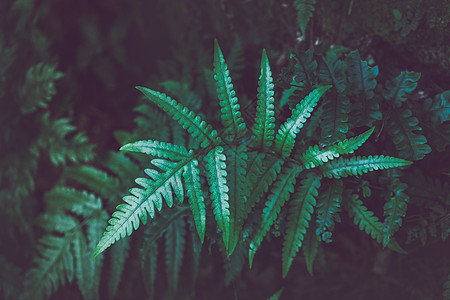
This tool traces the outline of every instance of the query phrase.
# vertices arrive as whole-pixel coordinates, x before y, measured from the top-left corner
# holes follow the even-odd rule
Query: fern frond
[[[258,83],[257,108],[254,131],[254,145],[257,147],[261,147],[265,152],[272,146],[274,137],[275,117],[273,92],[274,86],[268,58],[265,49],[263,51],[261,63],[261,72]]]
[[[147,254],[146,260],[144,258],[144,263],[141,268],[143,275],[143,279],[145,288],[149,297],[149,299],[154,300],[156,275],[158,262],[158,243],[152,243]]]
[[[381,113],[379,109],[379,105],[376,99],[374,99],[374,90],[377,83],[376,78],[379,72],[378,67],[379,66],[369,67],[366,61],[361,60],[358,50],[356,50],[349,53],[346,58],[348,76],[347,77],[349,85],[349,93],[353,96],[355,101],[352,104],[352,113],[356,126],[371,126],[375,120],[381,120]]]
[[[227,253],[232,254],[240,238],[240,234],[244,219],[247,199],[247,189],[245,185],[247,163],[248,157],[246,153],[248,148],[244,145],[237,146],[233,145],[225,151],[228,163],[227,166],[227,185],[229,188],[228,196],[229,196],[230,223],[229,232],[229,243]]]
[[[140,222],[146,225],[147,219],[147,212],[152,219],[155,214],[155,206],[159,212],[162,207],[163,197],[166,201],[168,206],[171,207],[173,202],[172,189],[180,202],[183,201],[184,195],[181,178],[184,167],[190,163],[195,157],[191,156],[178,162],[172,162],[160,159],[155,159],[150,162],[163,171],[159,172],[153,169],[146,169],[145,172],[150,178],[140,178],[136,179],[136,183],[142,186],[142,188],[133,188],[129,190],[132,195],[126,196],[122,199],[126,202],[118,206],[116,212],[113,213],[113,217],[109,221],[109,225],[97,246],[94,253],[94,258],[115,242],[138,229]]]
[[[404,192],[408,187],[407,184],[400,182],[399,178],[394,178],[391,184],[390,189],[390,195],[388,195],[387,200],[384,206],[384,214],[385,218],[383,224],[383,246],[386,246],[389,242],[394,233],[398,231],[402,224],[402,218],[406,216],[407,204],[409,200],[409,196]]]
[[[343,184],[342,181],[333,181],[331,185],[323,192],[319,196],[317,206],[317,215],[316,222],[317,226],[316,233],[323,241],[327,242],[331,242],[331,233],[334,228],[335,222],[340,220],[340,219],[337,213],[340,211],[343,188]]]
[[[42,237],[39,241],[39,255],[35,260],[36,267],[28,271],[25,277],[25,299],[34,299],[39,300],[49,298],[60,286],[64,286],[68,282],[72,282],[74,278],[75,268],[74,256],[70,250],[74,234],[70,233],[63,236],[49,235]]]
[[[248,195],[246,213],[249,214],[252,208],[259,202],[262,197],[268,190],[271,185],[276,178],[281,169],[281,167],[284,161],[271,156],[263,157],[265,156],[260,156],[261,159],[265,159],[261,162],[261,166],[257,168],[253,168],[249,170],[247,177],[254,177],[254,185],[248,185],[249,194]],[[253,181],[253,179],[249,178],[250,179]]]
[[[312,17],[315,9],[314,6],[316,4],[316,0],[295,0],[294,2],[294,6],[297,11],[297,22],[300,28],[301,32],[302,35],[305,36],[306,28],[308,23]]]
[[[313,80],[314,74],[317,68],[317,62],[313,58],[313,53],[312,49],[309,49],[305,52],[295,57],[297,63],[294,68],[294,81],[298,83],[303,83],[305,87],[308,91],[312,89],[313,85]]]
[[[301,159],[307,169],[308,169],[320,166],[329,161],[339,157],[340,155],[351,154],[363,144],[370,136],[374,132],[374,127],[365,132],[355,137],[348,139],[342,141],[327,147],[320,149],[318,145],[312,146],[309,148],[302,154]]]
[[[100,210],[102,207],[102,203],[100,198],[91,193],[73,188],[62,186],[57,186],[50,191],[45,194],[44,198],[47,202],[49,211],[56,211],[62,209],[66,209],[71,211],[74,213],[84,217],[87,217],[91,215],[93,211]]]
[[[397,167],[410,165],[412,162],[405,160],[393,157],[386,156],[380,155],[382,156],[354,157],[348,159],[340,158],[322,166],[321,168],[323,172],[324,176],[338,179],[344,177],[361,175],[370,171],[378,170]]]
[[[284,167],[282,173],[277,178],[273,185],[262,213],[260,224],[258,225],[250,244],[249,253],[249,264],[251,265],[255,254],[263,240],[284,204],[289,198],[294,189],[296,178],[301,171],[301,167],[295,164],[291,163],[286,167]]]
[[[240,106],[234,90],[228,68],[217,40],[214,41],[214,77],[216,81],[218,98],[221,109],[221,117],[222,123],[225,128],[225,132],[232,140],[243,136],[246,130],[246,126],[239,110]]]
[[[343,201],[345,209],[348,211],[350,218],[354,218],[354,224],[358,226],[360,230],[371,236],[375,240],[379,243],[381,243],[383,239],[383,225],[375,215],[372,211],[368,210],[367,206],[364,206],[362,201],[358,199],[358,194],[352,194],[351,191],[346,191],[345,201]],[[387,246],[393,250],[399,253],[405,254],[406,253],[392,237]]]
[[[444,151],[447,145],[450,144],[450,124],[447,123],[450,119],[450,91],[446,91],[442,93],[435,96],[432,101],[431,99],[425,99],[423,108],[424,114],[424,118],[421,118],[422,121],[424,119],[430,122],[422,124],[423,130],[427,138],[432,146],[436,147],[438,151]]]
[[[293,194],[289,211],[286,234],[284,240],[282,253],[283,267],[283,278],[285,278],[297,253],[303,242],[307,229],[309,225],[316,201],[315,198],[317,197],[320,184],[321,177],[313,173],[309,173],[306,178],[301,181],[301,187]]]
[[[278,300],[282,293],[283,293],[284,289],[285,288],[282,288],[279,290],[273,295],[269,298],[266,300]]]
[[[302,245],[303,252],[305,259],[305,263],[308,271],[311,276],[313,275],[313,265],[318,251],[319,241],[320,243],[319,238],[316,233],[315,231],[315,227],[314,226],[310,226],[307,230],[303,242],[303,247]]]
[[[334,92],[333,96],[326,98],[328,99],[324,102],[320,125],[321,129],[321,137],[323,142],[326,143],[340,141],[344,140],[349,128],[348,121],[348,114],[350,111],[350,103],[348,97],[344,95],[335,93]]]
[[[184,250],[186,241],[186,236],[185,221],[182,219],[178,219],[170,225],[165,235],[166,266],[167,277],[168,281],[169,289],[169,293],[175,293],[178,287],[179,275],[181,267],[184,254]]]
[[[275,152],[279,153],[284,157],[288,157],[291,153],[294,146],[296,136],[306,121],[306,119],[310,117],[312,112],[314,108],[317,104],[321,96],[332,86],[324,86],[318,88],[314,90],[300,102],[292,112],[292,116],[283,124],[281,126],[277,133],[274,148]]]
[[[198,164],[198,160],[194,160],[186,166],[183,175],[187,187],[186,191],[191,209],[193,215],[196,228],[198,234],[202,244],[204,240],[206,221],[206,212],[203,194],[201,187],[199,171]]]
[[[138,142],[130,143],[125,145],[120,148],[121,151],[125,151],[138,152],[158,157],[165,158],[173,160],[177,160],[185,158],[190,155],[188,151],[182,146],[179,146],[168,143],[156,141],[148,140],[136,141]]]
[[[55,231],[60,233],[64,233],[69,232],[77,227],[78,227],[79,223],[76,218],[70,215],[62,213],[63,212],[59,212],[54,214],[43,214],[38,217],[37,222],[39,226],[49,232]]]
[[[411,110],[407,109],[403,109],[399,111],[392,112],[387,122],[387,128],[388,132],[392,137],[400,156],[406,159],[418,160],[422,159],[425,155],[431,152],[431,148],[427,143],[426,137],[416,132],[420,132],[422,128],[418,126],[419,120],[413,116]]]
[[[208,182],[210,186],[211,197],[213,201],[213,211],[219,228],[223,234],[223,240],[226,247],[228,250],[229,240],[229,226],[231,221],[230,218],[229,189],[227,182],[226,157],[222,147],[218,146],[211,150],[204,158],[206,163],[207,175]]]
[[[397,77],[393,79],[386,82],[385,87],[386,88],[383,92],[383,97],[394,106],[398,108],[407,98],[408,93],[410,93],[417,87],[418,81],[421,77],[421,73],[415,72],[402,71]]]
[[[208,124],[183,105],[172,99],[163,93],[157,92],[144,87],[135,87],[139,90],[152,102],[162,109],[183,127],[193,137],[197,140],[202,147],[220,144],[221,140],[216,131]]]
[[[4,256],[0,256],[0,265],[2,266],[0,270],[0,295],[2,295],[4,300],[8,300],[17,299],[12,297],[17,297],[22,293],[23,289],[23,276],[20,269],[8,259]]]
[[[318,65],[317,75],[321,84],[332,85],[335,90],[339,94],[344,92],[346,88],[345,79],[344,66],[344,62],[338,59],[337,54],[332,47],[327,54],[327,59],[320,57]]]

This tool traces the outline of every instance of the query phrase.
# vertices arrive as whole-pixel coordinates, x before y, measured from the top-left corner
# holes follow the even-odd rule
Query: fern
[[[176,288],[178,287],[179,275],[184,254],[186,229],[185,231],[185,223],[183,219],[178,219],[170,225],[165,235],[166,247],[166,267],[168,279],[169,287],[169,293],[173,293],[176,292]]]
[[[338,214],[341,205],[340,201],[342,197],[343,187],[342,181],[334,181],[319,197],[317,208],[317,215],[316,222],[317,226],[316,233],[323,241],[327,242],[331,242],[331,232],[334,228],[335,221],[339,221],[340,219]]]
[[[425,122],[421,124],[423,131],[431,145],[439,151],[444,151],[447,145],[450,144],[450,124],[447,123],[450,119],[450,91],[446,91],[437,95],[433,99],[429,98],[424,101],[423,109],[418,114],[422,112],[421,119]]]
[[[402,103],[407,100],[407,94],[412,92],[417,86],[417,83],[421,76],[421,73],[415,72],[402,72],[394,79],[390,80],[386,82],[385,87],[386,88],[383,92],[383,97],[395,107],[400,107]]]
[[[258,102],[257,111],[255,120],[254,135],[255,135],[254,146],[261,147],[265,151],[272,146],[274,137],[275,118],[274,117],[274,107],[273,88],[274,88],[272,76],[267,55],[265,50],[263,50],[261,65],[261,74],[259,79],[258,96],[257,94]]]
[[[374,98],[374,90],[377,84],[376,79],[379,71],[377,66],[369,67],[366,61],[361,60],[358,50],[350,52],[346,57],[347,69],[347,76],[349,84],[348,88],[350,93],[353,97],[352,116],[354,117],[354,121],[357,126],[372,126],[374,121],[381,120],[381,113],[379,109],[379,105],[376,98]]]
[[[297,0],[294,2],[294,6],[297,11],[297,22],[300,27],[301,32],[304,37],[305,34],[307,25],[311,18],[312,18],[314,10],[314,6],[317,2],[314,0]]]
[[[316,203],[315,197],[317,197],[321,177],[311,173],[301,183],[302,186],[297,190],[293,197],[289,211],[287,226],[287,231],[285,236],[285,240],[283,244],[283,277],[286,277],[294,258],[302,244],[304,238]]]
[[[288,157],[291,153],[294,146],[296,136],[299,132],[303,125],[310,116],[312,111],[317,104],[320,98],[331,86],[325,86],[314,90],[300,103],[296,107],[292,112],[292,116],[280,127],[276,136],[275,141],[274,150],[278,153],[282,155],[282,157]]]
[[[214,76],[217,86],[217,92],[222,113],[221,115],[222,123],[225,128],[225,134],[232,139],[242,137],[245,133],[245,124],[243,119],[239,110],[240,106],[237,102],[238,100],[235,94],[229,73],[228,68],[217,40],[215,40],[214,49]]]
[[[310,226],[307,230],[305,236],[302,247],[305,259],[306,266],[308,271],[310,275],[313,275],[313,265],[318,251],[319,243],[319,238],[316,233],[315,231],[315,227],[314,226]]]
[[[145,141],[139,141],[134,143],[130,143],[125,145],[120,148],[121,151],[127,151],[138,152],[166,159],[177,160],[185,158],[189,156],[188,151],[184,147],[162,142],[149,140]]]

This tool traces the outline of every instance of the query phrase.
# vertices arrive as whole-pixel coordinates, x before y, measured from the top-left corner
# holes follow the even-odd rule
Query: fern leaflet
[[[297,22],[300,28],[301,32],[304,37],[305,34],[307,25],[311,18],[312,18],[314,10],[315,10],[314,5],[316,4],[316,0],[295,0],[294,5],[297,11]]]
[[[310,116],[314,108],[317,104],[320,98],[331,86],[324,86],[318,88],[313,91],[299,103],[296,107],[292,112],[292,116],[283,124],[281,126],[277,133],[275,142],[275,146],[274,151],[280,154],[284,157],[288,157],[291,153],[294,146],[296,136],[299,132],[303,125]]]
[[[138,152],[154,156],[173,160],[177,160],[185,158],[189,156],[189,153],[184,147],[162,142],[149,140],[136,141],[138,142],[130,143],[125,145],[120,148],[121,151],[127,151]]]
[[[400,182],[398,178],[394,178],[390,188],[391,190],[391,195],[388,195],[387,200],[384,206],[384,213],[385,219],[383,225],[383,246],[386,246],[389,242],[394,233],[398,231],[398,230],[402,224],[402,217],[405,217],[406,214],[407,204],[409,197],[404,191],[409,187],[404,183]]]
[[[302,247],[306,265],[308,271],[310,275],[313,275],[313,267],[314,261],[318,251],[319,241],[320,243],[319,238],[316,233],[315,231],[315,227],[314,226],[310,226],[307,230],[305,236]]]
[[[417,83],[421,76],[421,73],[417,72],[411,72],[403,71],[394,79],[386,81],[385,88],[387,88],[383,91],[383,95],[386,100],[396,107],[400,107],[402,103],[407,99],[407,94],[413,91],[417,87]]]
[[[214,55],[214,76],[217,86],[217,92],[221,109],[221,115],[222,123],[225,128],[225,133],[232,139],[242,137],[245,133],[245,124],[243,119],[239,110],[240,108],[232,83],[228,68],[217,40],[215,40]]]
[[[283,261],[283,278],[285,278],[296,255],[303,242],[307,229],[309,225],[316,201],[315,198],[317,197],[320,184],[321,177],[313,173],[309,173],[307,177],[301,181],[301,186],[292,197],[291,204],[287,221],[287,229],[283,245],[282,255]]]
[[[255,121],[254,134],[255,138],[254,143],[255,147],[260,147],[265,151],[272,146],[274,137],[275,118],[274,117],[274,97],[273,99],[274,91],[273,92],[274,85],[268,59],[265,49],[263,51],[261,63],[261,72],[258,85],[258,103]]]
[[[166,254],[166,268],[168,279],[169,289],[169,293],[175,293],[177,289],[179,280],[179,275],[181,267],[184,254],[184,250],[186,241],[186,236],[185,222],[183,219],[179,219],[169,225],[168,229],[165,235],[166,248],[165,246]]]
[[[340,209],[343,189],[343,185],[342,181],[335,181],[323,192],[319,196],[317,207],[317,217],[316,221],[317,227],[316,234],[325,242],[331,242],[331,233],[334,228],[335,220],[339,221],[340,219],[337,213],[338,213]]]
[[[393,157],[386,156],[380,155],[382,156],[354,157],[348,159],[340,158],[329,163],[321,167],[323,172],[326,177],[338,179],[344,177],[361,175],[370,171],[378,170],[397,167],[410,165],[412,162],[405,160]]]

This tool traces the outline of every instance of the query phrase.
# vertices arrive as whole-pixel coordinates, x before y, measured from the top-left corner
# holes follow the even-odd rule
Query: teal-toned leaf
[[[210,187],[210,191],[213,202],[213,211],[219,228],[222,232],[223,236],[223,240],[226,247],[228,250],[229,240],[230,213],[229,194],[228,196],[229,188],[227,184],[226,156],[222,147],[218,146],[211,150],[205,157],[207,173],[207,177]]]
[[[304,52],[304,53],[294,57],[296,63],[293,70],[294,74],[293,78],[296,83],[302,83],[304,87],[309,91],[312,89],[313,85],[314,74],[317,68],[317,62],[313,58],[313,52],[311,48]]]
[[[240,106],[234,90],[228,68],[217,40],[215,40],[214,55],[214,77],[216,81],[218,98],[221,109],[221,117],[222,123],[225,128],[225,133],[232,139],[242,137],[246,131],[246,126],[239,110]]]
[[[334,90],[338,93],[342,93],[346,90],[344,67],[344,62],[338,59],[337,55],[333,48],[326,54],[329,54],[326,59],[322,57],[319,59],[318,70],[318,77],[322,85],[332,85]]]
[[[297,11],[297,22],[300,28],[301,32],[304,37],[306,30],[306,28],[308,23],[312,17],[315,9],[314,6],[316,4],[316,0],[295,0],[294,2],[294,6]]]
[[[306,121],[306,119],[310,117],[312,112],[314,108],[317,104],[321,96],[332,86],[324,86],[314,90],[304,99],[300,102],[292,112],[292,116],[283,124],[281,126],[276,136],[275,144],[274,148],[275,152],[279,153],[284,157],[288,157],[291,153],[294,146],[296,136]]]
[[[182,219],[178,219],[170,224],[168,230],[166,231],[165,238],[166,264],[166,268],[169,290],[169,294],[175,293],[178,288],[179,280],[179,275],[181,268],[183,259],[186,240],[186,236],[185,221]]]
[[[317,215],[316,222],[317,226],[316,233],[324,242],[331,242],[331,235],[333,228],[334,230],[335,221],[340,221],[339,215],[337,214],[340,210],[342,199],[343,185],[342,181],[333,181],[333,183],[327,187],[327,189],[320,194],[318,198],[317,209]]]
[[[316,167],[320,166],[329,161],[340,156],[340,155],[351,154],[363,144],[370,136],[374,132],[374,127],[365,132],[355,137],[348,139],[342,141],[324,148],[320,149],[318,145],[312,146],[309,148],[302,154],[301,159],[307,169]]]
[[[191,209],[193,215],[196,228],[198,234],[202,244],[204,240],[206,221],[206,212],[203,194],[201,187],[199,171],[198,164],[198,160],[194,160],[186,166],[183,175],[186,185],[186,192]]]
[[[130,239],[122,239],[111,247],[110,253],[111,261],[114,263],[109,264],[108,277],[108,295],[109,299],[113,299],[117,293],[122,276],[125,268],[125,264],[127,259],[129,255],[130,247]]]
[[[370,171],[378,170],[397,167],[410,165],[412,162],[406,160],[393,157],[386,156],[380,155],[382,156],[354,157],[348,159],[340,158],[322,166],[321,168],[323,172],[326,177],[339,179],[340,178],[350,176],[356,176],[361,175]]]
[[[287,229],[283,245],[282,255],[283,261],[283,278],[285,278],[297,253],[303,242],[307,229],[309,225],[316,201],[320,184],[321,177],[313,173],[309,173],[307,177],[301,181],[301,187],[293,194],[292,198],[287,221]]]
[[[421,77],[421,73],[415,72],[402,71],[396,78],[387,81],[385,85],[385,89],[383,92],[383,97],[390,103],[396,107],[400,107],[402,103],[407,99],[408,93],[411,93],[417,87],[418,81]]]
[[[273,295],[266,300],[278,300],[282,293],[283,293],[284,289],[285,288],[282,288],[279,290]]]
[[[175,160],[181,159],[185,158],[189,156],[189,152],[182,146],[173,145],[169,143],[162,142],[149,140],[143,140],[132,143],[127,144],[121,147],[120,150],[123,151],[137,152],[168,159]]]
[[[319,241],[320,243],[319,238],[316,233],[315,228],[314,226],[311,226],[307,229],[305,237],[303,241],[303,245],[302,247],[306,265],[308,271],[310,275],[313,275],[313,265],[318,251]]]
[[[394,178],[391,183],[389,189],[390,193],[387,197],[386,202],[384,206],[384,214],[385,218],[383,224],[383,246],[387,246],[390,240],[394,233],[398,231],[402,224],[402,219],[406,216],[407,204],[409,200],[409,196],[404,191],[408,188],[407,184],[400,182],[399,178]]]
[[[323,112],[322,112],[320,125],[321,131],[321,141],[326,144],[334,142],[338,142],[344,140],[348,131],[349,127],[348,120],[348,115],[350,111],[350,103],[348,97],[342,94],[332,93],[332,95],[328,97],[324,100],[323,107]]]
[[[140,91],[152,102],[162,109],[175,120],[185,129],[186,129],[191,136],[195,138],[202,147],[207,147],[207,146],[220,144],[221,140],[216,131],[212,129],[211,125],[208,124],[183,105],[172,99],[163,93],[157,92],[144,87],[135,87]]]
[[[255,121],[255,126],[253,132],[255,137],[252,145],[256,147],[261,147],[265,152],[272,146],[274,137],[275,117],[273,91],[274,86],[268,58],[265,49],[263,51],[261,63],[261,72],[258,84],[258,96],[257,109]]]

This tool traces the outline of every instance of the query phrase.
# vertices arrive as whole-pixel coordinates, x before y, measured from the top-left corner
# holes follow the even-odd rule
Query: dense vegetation
[[[444,1],[432,0],[443,9],[435,10],[424,1],[381,1],[375,9],[370,1],[351,1],[339,7],[332,1],[175,1],[92,2],[9,0],[0,2],[0,200],[1,206],[0,299],[306,299],[450,299],[449,188],[450,97],[449,48],[438,42],[450,38],[450,6]]]

